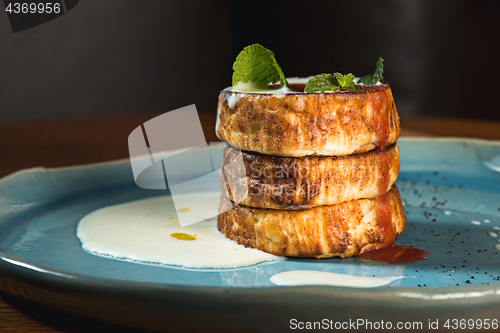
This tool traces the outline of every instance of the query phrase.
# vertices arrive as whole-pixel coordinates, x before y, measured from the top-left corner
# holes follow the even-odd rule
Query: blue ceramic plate
[[[473,140],[416,140],[400,140],[401,169],[397,184],[403,199],[408,222],[405,232],[398,237],[397,243],[417,246],[431,254],[427,260],[406,265],[367,264],[353,259],[293,259],[234,269],[186,269],[181,267],[145,265],[103,258],[86,253],[75,234],[77,223],[82,217],[98,208],[167,193],[140,189],[135,185],[129,160],[59,169],[37,168],[18,172],[0,180],[0,290],[64,311],[113,323],[160,331],[204,331],[275,332],[319,321],[324,329],[349,322],[351,329],[370,330],[383,321],[395,328],[398,322],[414,324],[428,330],[430,323],[444,330],[447,320],[450,330],[467,320],[467,329],[475,330],[488,325],[483,319],[489,319],[489,330],[495,329],[493,323],[500,318],[500,244],[500,167],[495,167],[500,155],[500,142]],[[278,287],[268,280],[273,274],[290,270],[312,270],[370,276],[402,275],[407,277],[388,286],[373,289],[318,286]]]

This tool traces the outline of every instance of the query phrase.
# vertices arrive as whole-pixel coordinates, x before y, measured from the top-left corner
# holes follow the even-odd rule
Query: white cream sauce
[[[291,93],[299,93],[301,92],[291,91],[288,87],[284,86],[279,88],[271,89],[266,89],[259,85],[255,84],[251,82],[249,83],[239,83],[238,85],[229,87],[223,90],[229,91],[233,91],[245,93],[273,94],[280,95]],[[293,84],[305,84],[312,76],[311,77],[301,78],[287,78],[288,83]],[[229,108],[235,108],[231,106],[231,101],[228,100]]]
[[[363,86],[365,85],[357,82],[362,78],[358,77],[353,77],[355,78],[353,80],[355,84]],[[383,83],[379,81],[374,85],[383,85]]]
[[[253,265],[264,261],[285,259],[254,249],[246,248],[226,238],[217,230],[215,218],[185,227],[180,227],[174,205],[171,196],[161,196],[107,207],[94,211],[83,218],[78,224],[77,235],[80,239],[85,250],[93,254],[124,260],[129,260],[141,262],[174,265],[193,268],[226,268]],[[187,207],[179,207],[183,214],[196,213]]]
[[[395,276],[379,277],[361,276],[327,272],[311,270],[295,270],[293,271],[288,271],[276,274],[271,277],[270,281],[276,285],[285,286],[314,285],[325,285],[343,287],[368,288],[378,287],[391,284],[393,282],[404,278],[404,276]]]

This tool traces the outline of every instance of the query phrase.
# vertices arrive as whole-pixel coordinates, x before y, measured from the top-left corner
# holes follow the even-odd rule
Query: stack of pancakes
[[[399,193],[394,184],[399,171],[399,154],[396,141],[400,133],[399,119],[390,87],[385,83],[351,91],[341,91],[318,93],[262,94],[238,92],[228,89],[221,92],[218,105],[216,132],[218,137],[229,144],[225,149],[220,182],[222,193],[219,209],[218,228],[226,237],[240,244],[280,256],[315,257],[320,258],[338,256],[344,258],[356,255],[364,251],[392,244],[398,234],[404,230],[406,221]],[[244,173],[232,172],[228,165],[237,160],[244,164]]]

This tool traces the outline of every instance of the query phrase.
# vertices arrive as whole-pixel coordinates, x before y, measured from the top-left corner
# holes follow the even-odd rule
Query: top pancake
[[[390,87],[386,83],[353,91],[342,91],[314,93],[265,94],[240,92],[225,90],[220,93],[217,114],[216,133],[218,138],[241,150],[252,151],[270,155],[300,157],[313,155],[320,156],[342,156],[369,151],[377,147],[383,147],[393,144],[398,139],[400,132],[400,123]]]

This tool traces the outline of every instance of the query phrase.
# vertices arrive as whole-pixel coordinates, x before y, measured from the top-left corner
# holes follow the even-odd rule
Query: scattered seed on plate
[[[478,221],[472,221],[470,223],[475,225],[479,225],[482,223]]]
[[[498,237],[498,234],[490,231],[490,232],[487,233],[492,237],[496,237],[494,238]]]

